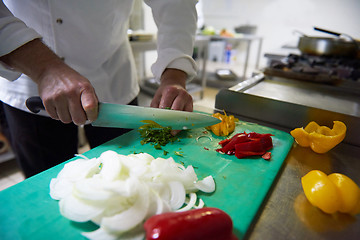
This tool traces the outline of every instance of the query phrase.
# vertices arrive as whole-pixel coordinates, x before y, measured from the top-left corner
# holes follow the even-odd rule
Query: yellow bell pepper
[[[220,136],[227,136],[232,133],[235,129],[235,122],[239,120],[232,115],[228,116],[224,110],[224,115],[220,113],[218,113],[212,114],[212,116],[221,120],[221,122],[217,124],[207,127],[207,129],[212,131],[215,135]]]
[[[338,144],[345,138],[346,132],[346,126],[343,122],[339,121],[335,121],[332,129],[325,126],[319,126],[316,122],[312,121],[304,128],[296,128],[289,133],[295,138],[295,140],[298,144],[303,147],[310,147],[314,152],[319,153],[325,153],[330,150]]]
[[[337,212],[348,213],[354,215],[360,213],[360,188],[353,180],[348,177],[344,175],[339,173],[335,173],[327,175],[321,171],[317,170],[312,170],[303,177],[301,179],[303,189],[306,197],[312,205],[317,207],[326,213],[331,214]]]

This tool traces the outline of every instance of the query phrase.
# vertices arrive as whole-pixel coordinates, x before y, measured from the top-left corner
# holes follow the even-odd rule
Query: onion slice
[[[195,187],[201,191],[206,193],[210,193],[215,191],[215,184],[214,180],[212,176],[207,176],[202,180],[198,181],[195,183]]]
[[[171,193],[170,202],[170,207],[174,210],[178,209],[184,204],[186,195],[184,185],[177,181],[171,181],[173,182],[169,182],[168,184],[170,188]]]
[[[59,201],[60,211],[61,214],[67,218],[74,221],[79,222],[85,222],[90,220],[94,217],[100,214],[103,210],[104,209],[95,206],[89,205],[83,202],[74,196],[72,195],[67,196],[69,197],[64,198]]]
[[[197,196],[196,193],[191,193],[189,194],[190,198],[189,201],[185,207],[184,205],[184,207],[177,210],[177,212],[187,211],[188,210],[192,209],[195,205],[197,200]]]
[[[128,209],[120,213],[110,217],[104,217],[101,222],[102,227],[110,232],[115,233],[120,233],[128,231],[133,228],[137,225],[142,222],[147,213],[149,205],[149,191],[148,187],[141,183],[139,183],[137,187],[138,187],[137,191],[138,195],[136,199],[134,204]]]

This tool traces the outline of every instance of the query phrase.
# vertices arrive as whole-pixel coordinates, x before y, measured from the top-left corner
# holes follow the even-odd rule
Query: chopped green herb
[[[163,154],[166,156],[169,152],[165,150],[164,150]]]
[[[143,145],[149,143],[154,146],[155,149],[160,150],[162,149],[162,146],[164,146],[170,142],[174,142],[177,138],[171,134],[172,128],[170,127],[163,127],[155,122],[150,120],[145,120],[141,122],[147,123],[138,129],[138,131],[140,134],[142,139],[140,143]]]
[[[183,152],[177,151],[175,151],[174,154],[178,156],[183,157]]]

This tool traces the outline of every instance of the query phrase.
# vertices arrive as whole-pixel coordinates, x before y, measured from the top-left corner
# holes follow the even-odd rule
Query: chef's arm
[[[8,54],[23,45],[30,41],[42,37],[36,31],[32,29],[27,27],[24,22],[14,16],[8,9],[2,1],[0,1],[0,57]],[[21,76],[21,72],[17,72],[13,69],[6,65],[2,62],[0,62],[0,76],[10,81],[15,80]]]
[[[33,81],[37,83],[40,96],[48,113],[53,119],[60,120],[65,123],[73,122],[78,125],[84,124],[87,120],[95,120],[97,116],[97,111],[98,101],[94,90],[90,82],[66,64],[39,39],[35,39],[10,52],[10,53],[0,57],[0,61],[11,68],[15,71],[23,73],[30,77]]]
[[[20,77],[22,73],[28,75],[32,80],[38,84],[38,90],[47,111],[52,118],[60,120],[65,123],[73,122],[79,125],[84,124],[86,120],[95,120],[97,116],[97,109],[98,101],[93,88],[88,80],[72,69],[67,65],[41,41],[41,36],[34,30],[26,26],[26,24],[12,14],[1,0],[0,2],[0,75],[10,81],[13,81]]]
[[[197,69],[196,64],[192,57],[195,36],[197,25],[196,0],[146,0],[145,2],[151,7],[154,19],[158,29],[157,44],[158,58],[152,67],[152,71],[156,79],[160,81],[160,85],[151,104],[152,107],[169,108],[177,110],[181,110],[192,111],[192,99],[189,93],[187,93],[185,86],[186,82],[190,80],[196,76]]]

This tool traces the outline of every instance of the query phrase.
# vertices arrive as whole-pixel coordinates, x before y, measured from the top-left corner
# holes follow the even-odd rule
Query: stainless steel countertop
[[[265,79],[252,87],[243,92],[253,95],[260,96],[291,103],[298,104],[341,113],[360,117],[360,94],[348,91],[340,91],[335,86],[304,82],[294,81],[286,81],[280,78],[274,78],[270,79],[266,78]]]
[[[335,172],[342,173],[353,179],[356,183],[360,185],[360,162],[359,160],[360,148],[346,144],[341,144],[332,150],[325,154],[317,154],[308,148],[304,148],[294,144],[285,162],[284,168],[279,177],[255,224],[248,234],[247,238],[252,240],[259,239],[360,239],[360,221],[359,216],[355,217],[344,214],[329,215],[314,207],[308,202],[303,192],[300,180],[306,173],[314,169],[323,171],[328,174]]]
[[[241,87],[220,90],[216,98],[215,109],[225,109],[227,113],[236,115],[240,120],[253,122],[288,132],[297,127],[305,126],[309,121],[316,120],[321,126],[325,123],[330,127],[333,120],[341,120],[347,124],[347,139],[326,154],[317,154],[308,148],[300,147],[295,143],[290,151],[280,172],[278,178],[275,182],[245,239],[255,240],[262,239],[360,239],[360,216],[353,217],[345,214],[329,215],[312,206],[306,199],[301,186],[301,177],[313,169],[320,170],[328,174],[338,172],[346,175],[355,181],[360,186],[360,137],[359,95],[340,92],[345,90],[337,90],[325,85],[323,90],[316,89],[316,85],[312,88],[301,82],[295,82],[278,81],[278,85],[269,79],[262,85],[258,84],[261,79],[252,79]],[[314,97],[328,100],[319,105],[319,101],[311,101],[310,94],[304,93],[305,89],[313,92]],[[350,110],[342,108],[348,106],[348,101],[353,104]],[[343,97],[347,102],[337,101],[339,96]],[[277,99],[271,94],[272,90],[276,92]],[[330,90],[335,91],[335,95],[328,94]],[[299,102],[288,101],[294,99]],[[298,92],[303,91],[302,95]]]

